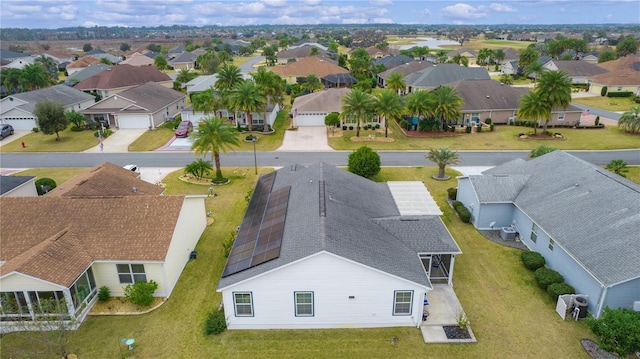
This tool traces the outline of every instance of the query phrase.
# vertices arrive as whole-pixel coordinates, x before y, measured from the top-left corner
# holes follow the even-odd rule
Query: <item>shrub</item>
[[[488,125],[490,125],[492,123],[492,119],[490,118],[486,118],[484,122]]]
[[[531,158],[535,158],[551,152],[556,150],[555,148],[544,145],[539,145],[539,146],[532,150],[529,156]]]
[[[349,126],[348,127],[349,130],[353,130],[354,128],[355,127],[351,125]]]
[[[457,196],[457,189],[456,187],[452,187],[447,189],[448,194],[448,198],[452,200],[456,200]]]
[[[561,295],[566,294],[575,294],[575,289],[571,286],[563,282],[564,283],[556,283],[550,284],[547,288],[547,293],[554,299]]]
[[[206,320],[205,327],[205,335],[209,335],[213,334],[216,335],[221,333],[225,331],[227,327],[226,319],[223,311],[219,311],[215,311],[209,312]]]
[[[607,86],[603,86],[600,93],[602,97],[603,96],[606,96],[608,90]]]
[[[376,123],[375,125],[375,129],[379,129],[381,127],[379,123]]]
[[[33,127],[32,130],[34,133],[38,133],[39,132],[39,128],[37,127]]]
[[[465,223],[469,223],[470,222],[471,214],[467,208],[465,207],[463,203],[459,201],[455,201],[453,204],[454,209],[455,209],[458,214],[459,218]]]
[[[56,183],[53,179],[49,178],[41,178],[37,180],[36,179],[35,184],[38,195],[43,195],[47,193],[57,187]]]
[[[236,230],[232,230],[228,239],[222,242],[223,249],[225,258],[228,258],[232,249],[235,239],[237,232]]]
[[[490,132],[493,132],[494,131],[494,127],[495,125],[494,124],[490,124],[490,128],[489,126],[490,130]]]
[[[542,289],[547,290],[548,286],[554,283],[561,283],[565,281],[562,275],[556,271],[546,267],[542,267],[535,270],[534,276],[538,284]]]
[[[380,156],[373,150],[367,146],[362,146],[348,156],[348,171],[350,172],[366,178],[371,178],[380,172]]]
[[[468,133],[468,134],[472,132],[472,127],[468,125],[466,127],[466,133]]]
[[[157,282],[151,280],[148,282],[137,282],[133,284],[130,284],[125,287],[124,294],[128,299],[131,303],[142,306],[149,306],[153,301],[153,294],[158,287]]]
[[[347,130],[347,126],[345,125],[343,125],[342,128],[343,131]]]
[[[600,117],[598,116],[596,116],[594,124],[596,125],[594,126],[598,126],[600,122]]]
[[[69,129],[73,132],[80,132],[84,131],[84,127],[79,127],[73,126]]]
[[[600,319],[588,318],[586,322],[590,330],[597,336],[600,347],[604,350],[617,353],[621,357],[627,357],[629,354],[640,351],[640,312],[636,312],[629,308],[621,308],[613,309],[605,307]]]
[[[618,98],[631,97],[633,96],[633,92],[627,91],[624,91],[620,92],[609,92],[605,95],[608,97],[614,97]]]
[[[545,263],[545,259],[539,252],[526,251],[521,253],[521,258],[525,267],[531,270],[536,270],[539,268],[544,267]]]
[[[109,287],[105,286],[103,286],[99,288],[98,295],[98,299],[103,302],[108,301],[111,296],[110,290]]]
[[[478,133],[482,132],[482,126],[476,126],[476,132]]]
[[[245,138],[246,141],[252,142],[253,140],[253,136],[251,135],[247,135]]]
[[[398,122],[398,123],[401,128],[408,129],[408,122],[405,120],[403,119]]]

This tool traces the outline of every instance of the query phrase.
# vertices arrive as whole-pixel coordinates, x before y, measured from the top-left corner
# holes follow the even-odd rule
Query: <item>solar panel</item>
[[[275,178],[275,171],[266,175],[261,176],[255,189],[242,222],[222,275],[225,277],[279,257],[289,196],[291,187],[289,186],[271,192]]]

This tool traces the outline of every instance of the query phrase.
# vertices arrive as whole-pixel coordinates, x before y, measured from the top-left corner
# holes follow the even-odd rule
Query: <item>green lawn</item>
[[[559,129],[547,128],[553,132],[559,132],[566,137],[566,140],[524,140],[515,138],[516,134],[533,132],[533,128],[501,125],[495,127],[495,131],[461,135],[456,137],[416,138],[408,138],[402,134],[395,123],[390,123],[390,129],[394,132],[388,136],[396,141],[388,143],[371,141],[361,142],[354,142],[349,139],[355,135],[355,131],[345,131],[344,136],[329,138],[329,145],[336,150],[355,150],[364,144],[376,150],[421,150],[425,151],[434,148],[446,147],[457,150],[531,150],[542,144],[564,150],[604,150],[638,148],[639,143],[638,137],[625,134],[615,126],[608,126],[603,129],[579,129],[565,128]],[[361,130],[360,136],[365,138],[374,132],[370,130]],[[384,137],[383,133],[376,137]]]
[[[41,132],[27,134],[19,139],[0,147],[0,152],[81,152],[98,145],[98,140],[94,135],[94,131],[87,130],[78,132],[71,131],[69,126],[65,131],[60,132],[60,141],[56,141],[56,135],[46,135]],[[26,143],[26,148],[22,148],[21,142]]]
[[[87,170],[87,168],[36,168],[22,171],[14,174],[14,175],[19,176],[36,176],[36,180],[42,178],[50,178],[54,180],[58,186],[59,186],[74,176]]]
[[[423,180],[444,212],[443,220],[464,253],[456,257],[454,287],[479,343],[467,345],[425,345],[418,328],[243,331],[227,331],[219,336],[203,336],[203,325],[207,312],[218,307],[222,296],[214,291],[225,262],[221,244],[240,223],[247,204],[244,197],[257,181],[251,168],[223,168],[223,174],[233,180],[230,185],[216,187],[217,196],[206,200],[206,207],[213,212],[214,223],[207,227],[197,247],[198,259],[187,265],[170,299],[155,312],[138,316],[89,317],[76,332],[72,333],[69,348],[81,358],[294,358],[303,357],[326,358],[390,358],[395,357],[488,358],[588,358],[578,342],[581,338],[593,338],[583,322],[562,321],[554,311],[554,301],[536,286],[532,273],[522,267],[517,250],[501,246],[485,239],[470,225],[460,222],[445,201],[446,188],[456,186],[455,179],[443,182],[430,179],[437,171],[436,167],[407,167],[403,168],[384,168],[375,180]],[[12,333],[2,339],[2,357],[19,357],[17,347],[38,346],[26,333]],[[207,187],[184,183],[178,180],[181,170],[166,177],[167,194],[205,194]],[[120,338],[136,338],[136,348],[130,353],[120,343]],[[395,336],[399,338],[397,345],[392,345],[390,339]],[[455,176],[457,172],[448,169],[448,175]]]
[[[592,97],[576,98],[572,99],[572,103],[573,102],[596,108],[602,109],[615,112],[624,112],[629,110],[635,106],[640,106],[640,104],[634,103],[631,98],[613,98],[598,96],[594,96]]]
[[[161,147],[167,143],[174,135],[174,130],[171,123],[168,123],[158,127],[152,131],[145,131],[144,133],[128,146],[128,151],[132,152],[147,151],[152,151]]]

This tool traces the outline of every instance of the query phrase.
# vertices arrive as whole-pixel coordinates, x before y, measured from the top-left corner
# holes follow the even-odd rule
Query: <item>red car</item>
[[[175,132],[175,136],[178,137],[188,137],[189,133],[193,130],[193,125],[191,121],[182,121],[176,129]]]

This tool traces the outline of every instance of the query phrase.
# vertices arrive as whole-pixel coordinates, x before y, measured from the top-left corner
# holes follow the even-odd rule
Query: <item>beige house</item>
[[[283,66],[276,66],[269,68],[275,73],[286,80],[287,84],[296,84],[299,78],[303,78],[311,74],[315,75],[320,79],[328,75],[337,74],[349,74],[348,70],[338,66],[336,62],[330,59],[319,56],[312,56],[310,57],[306,57],[299,60]]]
[[[596,94],[601,94],[602,88],[606,86],[608,92],[631,92],[636,96],[640,96],[640,58],[633,56],[627,56],[619,59],[598,64],[599,67],[609,71],[605,73],[589,77],[589,92]]]
[[[165,196],[140,194],[125,180],[107,194],[99,193],[102,187],[93,185],[92,180],[101,181],[94,173],[113,174],[119,177],[136,175],[132,172],[114,165],[106,164],[90,170],[80,182],[66,186],[65,194],[36,197],[0,197],[0,224],[3,234],[0,243],[0,291],[2,332],[24,330],[30,323],[64,319],[73,330],[79,326],[97,299],[98,287],[107,286],[113,296],[122,296],[127,285],[136,282],[153,280],[159,284],[153,296],[169,298],[183,269],[187,264],[206,225],[204,196]],[[143,181],[134,179],[142,187]],[[87,192],[87,186],[96,188]],[[56,303],[52,307],[45,303]]]
[[[83,80],[72,87],[85,92],[94,92],[99,95],[104,99],[112,95],[149,82],[155,82],[167,88],[173,88],[173,81],[167,74],[160,71],[154,66],[134,66],[125,64],[115,66]]]

